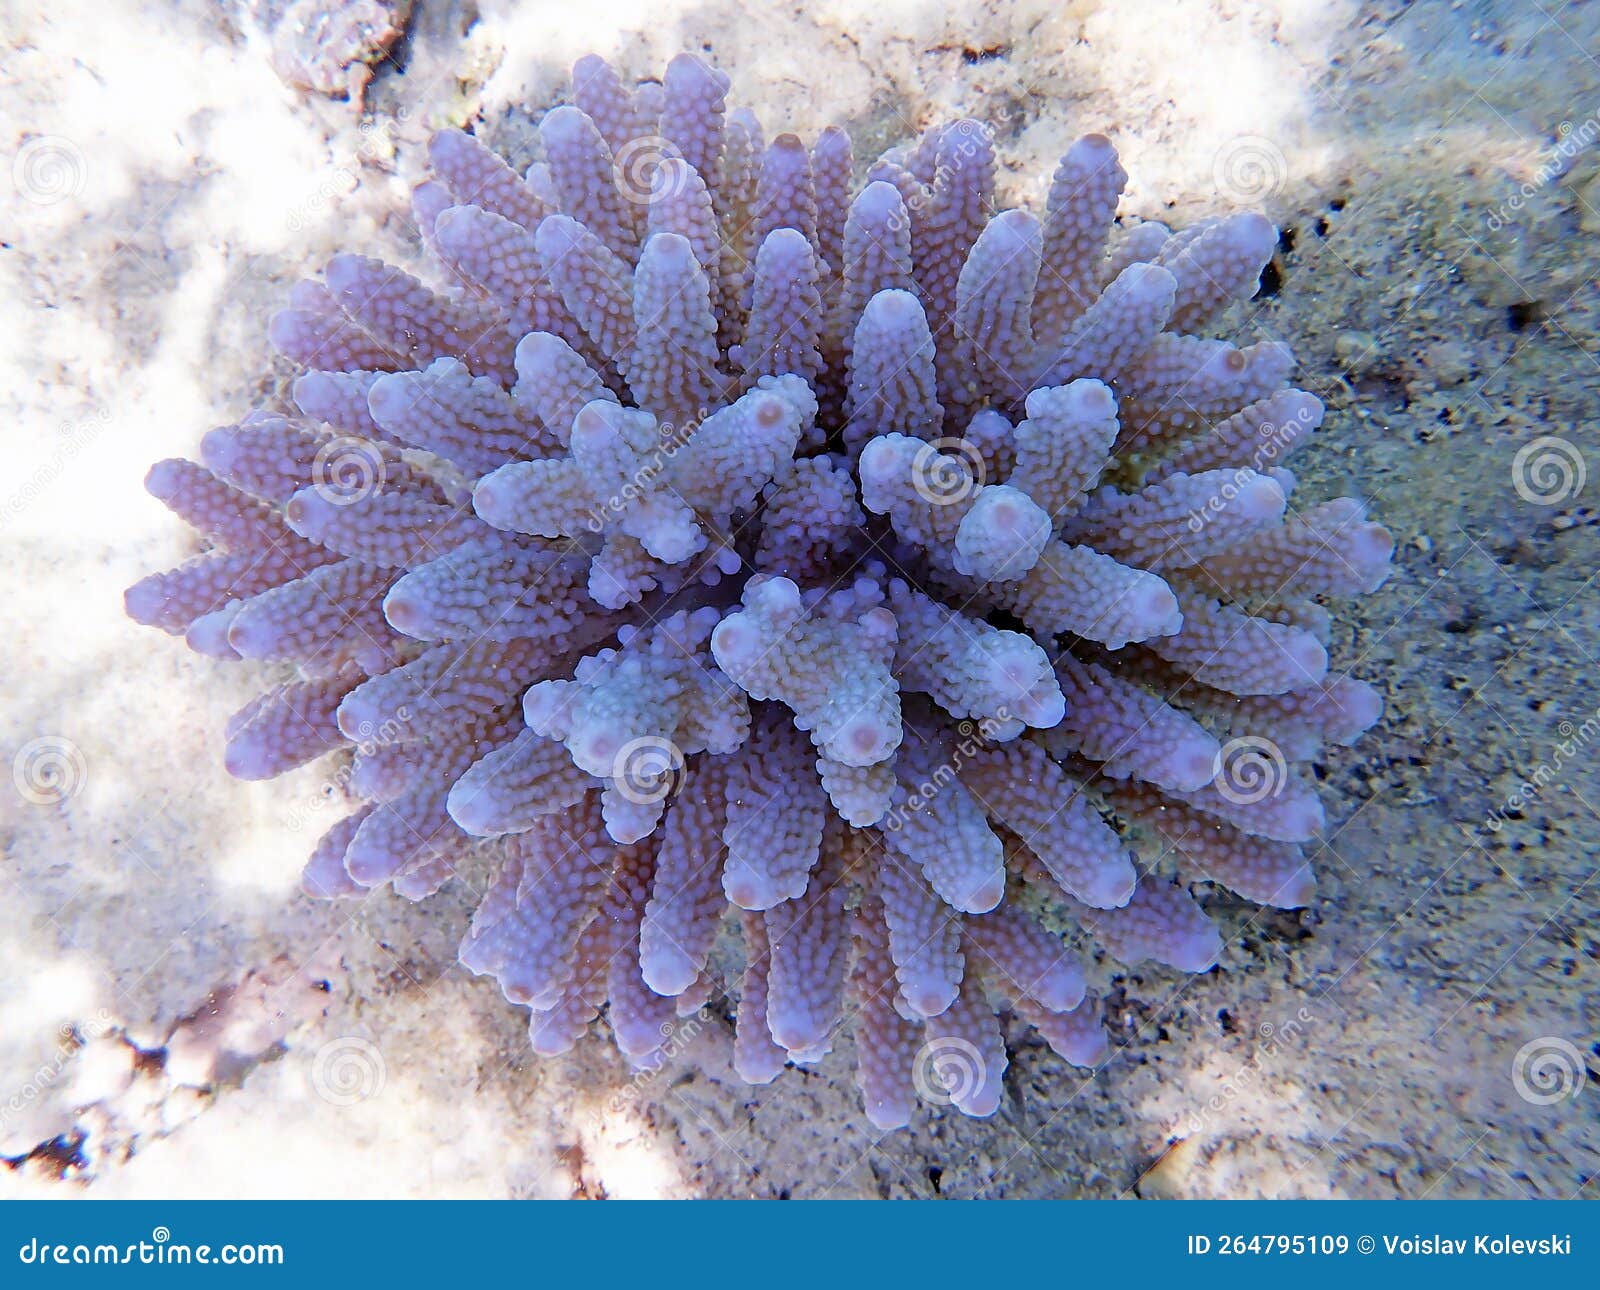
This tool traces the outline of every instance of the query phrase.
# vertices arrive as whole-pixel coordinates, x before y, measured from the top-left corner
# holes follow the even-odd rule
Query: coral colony
[[[388,885],[410,900],[433,894],[484,838],[502,861],[461,945],[461,961],[529,1010],[538,1053],[568,1050],[603,1011],[622,1053],[650,1062],[675,1018],[705,1005],[725,964],[738,969],[735,1068],[752,1083],[828,1054],[848,1023],[867,1114],[880,1127],[906,1124],[919,1091],[981,1117],[1000,1105],[1008,1012],[1073,1064],[1093,1066],[1107,1051],[1098,1005],[1058,929],[1071,925],[1126,965],[1150,958],[1195,973],[1214,965],[1221,939],[1185,884],[1207,880],[1271,906],[1302,907],[1315,890],[1302,848],[1324,821],[1314,784],[1297,766],[1378,719],[1375,691],[1329,672],[1326,598],[1370,591],[1384,579],[1393,543],[1353,499],[1300,505],[1284,463],[1320,424],[1321,404],[1292,387],[1286,346],[1205,338],[1206,321],[1255,290],[1277,233],[1258,213],[1205,221],[1181,231],[1114,219],[1126,176],[1105,137],[1080,138],[1056,169],[1043,213],[993,209],[995,159],[989,132],[974,120],[935,128],[859,172],[846,132],[765,140],[753,115],[725,109],[726,75],[681,54],[660,81],[629,87],[598,57],[577,63],[572,100],[541,118],[542,158],[521,175],[467,132],[439,132],[413,206],[435,285],[360,254],[336,255],[271,323],[272,341],[302,369],[289,411],[260,410],[204,436],[201,460],[158,463],[147,486],[213,546],[127,592],[128,612],[212,657],[280,664],[289,676],[235,716],[225,731],[228,771],[255,780],[336,753],[355,809],[315,846],[304,885],[331,898]],[[731,904],[743,951],[718,938]]]

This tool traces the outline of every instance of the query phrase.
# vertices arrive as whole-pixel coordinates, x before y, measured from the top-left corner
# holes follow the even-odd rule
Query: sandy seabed
[[[1600,445],[1600,7],[1579,3],[1002,2],[610,3],[420,0],[359,105],[286,83],[281,5],[13,3],[0,19],[0,274],[0,428],[8,468],[0,479],[0,754],[15,767],[48,756],[70,793],[0,792],[0,1196],[1593,1196],[1600,1157],[1597,708]],[[848,125],[863,156],[957,113],[996,126],[1003,200],[1039,202],[1053,161],[1079,133],[1110,134],[1132,177],[1124,212],[1176,222],[1258,205],[1284,230],[1268,291],[1229,319],[1240,334],[1288,340],[1329,418],[1296,466],[1311,495],[1358,494],[1397,537],[1395,575],[1340,618],[1334,659],[1385,693],[1385,723],[1317,767],[1329,817],[1314,907],[1285,914],[1206,894],[1228,944],[1219,969],[1198,978],[1100,963],[1113,1055],[1094,1073],[1072,1069],[1018,1028],[1002,1111],[986,1122],[926,1108],[906,1131],[877,1135],[860,1114],[847,1043],[819,1066],[753,1089],[733,1078],[725,1000],[681,1031],[666,1070],[636,1078],[601,1038],[552,1063],[528,1054],[522,1014],[454,964],[475,876],[417,907],[387,894],[331,906],[298,895],[298,867],[332,813],[316,766],[264,785],[232,782],[220,766],[221,726],[260,686],[122,617],[122,588],[190,553],[191,535],[139,486],[150,461],[194,452],[202,432],[282,393],[290,372],[265,339],[289,286],[341,249],[415,262],[404,210],[433,128],[474,121],[491,142],[515,145],[581,53],[603,52],[631,75],[655,74],[679,48],[707,51],[772,131]],[[1530,455],[1554,451],[1568,471],[1529,482]]]

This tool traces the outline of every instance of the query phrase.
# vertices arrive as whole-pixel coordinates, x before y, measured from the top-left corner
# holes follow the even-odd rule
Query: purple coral
[[[906,1123],[918,1090],[979,1116],[997,1109],[1006,1057],[999,1011],[1012,1010],[1069,1062],[1095,1064],[1107,1046],[1082,968],[1038,912],[1064,913],[1117,958],[1205,971],[1221,939],[1183,882],[1211,879],[1265,904],[1305,905],[1315,886],[1301,848],[1323,821],[1314,787],[1294,766],[1370,727],[1381,708],[1371,688],[1329,674],[1327,597],[1369,591],[1384,578],[1392,543],[1350,498],[1295,510],[1287,459],[1320,422],[1318,400],[1292,388],[1286,347],[1202,338],[1196,330],[1255,287],[1277,232],[1246,213],[1181,230],[1113,223],[1125,175],[1104,137],[1082,138],[1060,162],[1044,213],[993,211],[994,155],[987,129],[970,120],[935,129],[870,166],[855,200],[849,136],[830,128],[811,149],[724,107],[727,77],[685,54],[656,82],[629,88],[598,58],[575,68],[574,99],[542,119],[543,159],[521,176],[467,133],[441,132],[413,206],[439,287],[372,259],[341,254],[272,321],[273,342],[302,368],[293,411],[259,411],[204,438],[201,464],[161,462],[148,487],[213,544],[190,562],[129,589],[128,612],[214,656],[290,664],[295,671],[230,722],[225,757],[232,774],[264,778],[329,753],[348,759],[357,808],[316,846],[304,882],[315,895],[346,896],[386,884],[416,900],[449,881],[463,852],[494,836],[501,865],[461,947],[461,960],[531,1011],[534,1048],[563,1051],[605,1010],[620,1049],[648,1061],[672,1015],[702,1005],[723,962],[715,936],[731,903],[744,933],[734,1065],[752,1082],[825,1055],[848,1017],[869,1117],[882,1127]],[[1173,857],[1179,882],[1136,860],[1141,838]]]

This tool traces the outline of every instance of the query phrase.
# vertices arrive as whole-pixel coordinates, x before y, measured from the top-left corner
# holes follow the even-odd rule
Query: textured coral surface
[[[1000,1013],[1015,1013],[1070,1062],[1092,1066],[1107,1041],[1062,927],[1074,926],[1120,960],[1208,969],[1221,942],[1187,885],[1210,880],[1264,905],[1303,906],[1315,887],[1301,847],[1321,830],[1322,809],[1304,764],[1377,720],[1377,694],[1329,662],[1329,600],[1373,590],[1386,574],[1392,543],[1356,501],[1302,499],[1285,464],[1321,421],[1319,400],[1292,387],[1288,349],[1206,336],[1212,317],[1253,293],[1279,238],[1251,212],[1177,229],[1114,219],[1126,177],[1108,140],[1086,135],[1059,162],[1042,211],[995,210],[993,144],[982,122],[957,120],[869,162],[837,128],[807,143],[727,108],[725,76],[685,54],[657,81],[629,87],[595,57],[574,68],[572,100],[540,121],[541,159],[521,174],[465,132],[438,133],[412,212],[436,271],[431,285],[362,255],[336,255],[273,322],[273,342],[302,368],[291,408],[264,408],[205,436],[200,462],[160,462],[148,487],[212,543],[190,562],[129,589],[128,612],[212,656],[278,665],[277,684],[229,722],[225,760],[234,776],[264,779],[328,754],[343,759],[353,810],[316,845],[305,887],[334,898],[384,885],[419,900],[446,883],[467,851],[491,837],[501,866],[461,947],[461,960],[530,1011],[534,1049],[563,1052],[604,1012],[617,1046],[643,1064],[739,963],[736,1069],[754,1083],[823,1057],[850,1027],[867,1115],[881,1127],[905,1123],[918,1096],[982,1116],[997,1109],[1007,1057]],[[728,906],[737,911],[743,954],[718,945]]]

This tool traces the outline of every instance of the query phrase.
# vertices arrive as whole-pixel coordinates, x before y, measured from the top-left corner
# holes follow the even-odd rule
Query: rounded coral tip
[[[1076,411],[1085,418],[1110,416],[1116,409],[1116,400],[1109,386],[1099,380],[1091,378],[1081,378],[1072,382],[1069,387],[1069,396]]]
[[[1181,744],[1173,750],[1171,757],[1171,787],[1183,791],[1195,791],[1212,782],[1217,771],[1219,747],[1214,739],[1195,739]]]
[[[1233,217],[1232,227],[1242,250],[1254,258],[1266,260],[1276,248],[1279,236],[1278,228],[1260,212],[1246,212]]]
[[[1000,870],[985,876],[981,882],[974,885],[968,893],[962,907],[964,913],[981,914],[994,910],[1000,903],[1004,896],[1006,883],[1004,870]]]
[[[1299,676],[1304,677],[1303,684],[1308,685],[1318,682],[1326,675],[1329,661],[1325,647],[1311,635],[1301,632],[1287,645],[1287,653]]]
[[[1242,484],[1238,489],[1237,502],[1241,517],[1250,521],[1263,522],[1280,517],[1284,513],[1286,498],[1283,487],[1271,476],[1259,475]]]
[[[1158,579],[1152,579],[1135,594],[1130,607],[1130,615],[1147,636],[1162,636],[1174,634],[1182,624],[1182,614],[1176,597],[1168,586]]]
[[[1182,971],[1193,973],[1205,972],[1215,966],[1222,950],[1220,934],[1209,923],[1183,937],[1170,947],[1170,964]]]
[[[846,724],[839,732],[834,742],[838,748],[837,759],[849,765],[860,766],[874,765],[888,756],[899,743],[899,729],[871,717],[861,716]]]
[[[757,397],[753,402],[752,417],[756,425],[765,430],[770,431],[784,424],[790,413],[788,406],[782,399],[774,395]]]
[[[1116,158],[1116,150],[1110,138],[1101,133],[1090,133],[1079,137],[1069,149],[1068,154],[1070,159],[1088,162],[1102,163]]]
[[[584,406],[575,417],[571,432],[571,447],[575,453],[594,450],[616,439],[618,434],[610,411],[616,406],[597,399]]]
[[[201,440],[200,449],[202,460],[208,469],[221,476],[228,475],[236,463],[237,457],[236,431],[231,427],[218,427],[206,433]]]
[[[1279,908],[1288,909],[1306,908],[1315,900],[1316,884],[1314,873],[1308,864],[1299,868],[1285,880],[1278,892],[1273,896],[1272,903]]]
[[[891,184],[879,179],[865,186],[852,204],[852,209],[861,217],[873,223],[880,223],[893,214],[903,212],[904,203],[899,191]]]

